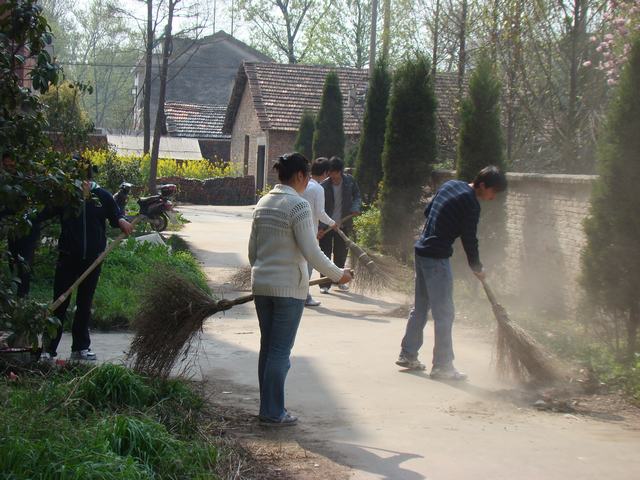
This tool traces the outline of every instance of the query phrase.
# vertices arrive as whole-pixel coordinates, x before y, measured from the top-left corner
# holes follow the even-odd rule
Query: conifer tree
[[[489,57],[485,55],[481,58],[470,79],[468,97],[463,100],[461,107],[461,120],[458,147],[457,170],[457,177],[468,182],[472,181],[478,172],[487,165],[494,165],[504,171],[505,167],[504,144],[500,120],[500,103],[501,85],[496,75]]]
[[[366,204],[372,204],[376,197],[379,183],[383,176],[382,165],[382,154],[384,146],[384,140],[388,107],[389,94],[391,86],[391,75],[384,60],[377,62],[369,82],[363,126],[356,163],[356,173],[357,179],[363,199]]]
[[[313,161],[313,139],[315,124],[315,117],[312,111],[305,110],[302,115],[297,137],[294,146],[295,151],[303,154],[309,161]]]
[[[381,234],[383,247],[388,250],[397,252],[406,258],[411,250],[413,234],[416,226],[416,216],[421,198],[422,190],[428,181],[437,152],[436,135],[436,102],[429,60],[420,53],[414,58],[407,60],[397,69],[393,79],[386,125],[384,150],[382,155],[383,175],[383,186],[381,208]]]
[[[469,84],[469,95],[461,102],[461,120],[458,144],[457,177],[467,182],[471,182],[482,168],[492,164],[505,172],[506,166],[503,138],[500,119],[500,106],[501,86],[490,58],[486,55],[482,55],[477,66],[471,76]],[[501,194],[492,202],[483,202],[482,213],[478,228],[478,238],[482,246],[483,262],[492,268],[502,262],[505,257],[507,235],[505,194]]]
[[[638,191],[640,177],[640,39],[636,39],[632,47],[628,62],[621,75],[620,82],[610,106],[605,129],[599,143],[598,154],[600,177],[595,186],[592,198],[590,216],[584,224],[588,242],[582,257],[583,270],[582,281],[594,304],[598,306],[603,318],[623,323],[626,327],[628,357],[631,361],[638,352],[637,343],[638,329],[640,325],[640,296],[637,291],[640,280],[640,198]]]
[[[345,140],[343,126],[342,93],[341,95],[338,75],[334,70],[327,74],[324,85],[320,109],[316,118],[315,129],[313,139],[313,158],[338,156],[344,159],[344,154]]]

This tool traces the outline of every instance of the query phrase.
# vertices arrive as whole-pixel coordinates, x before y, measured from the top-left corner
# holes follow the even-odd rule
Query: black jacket
[[[351,212],[361,212],[361,198],[359,188],[353,176],[346,174],[342,174],[342,211],[339,218],[347,217]],[[334,218],[333,212],[335,204],[331,178],[326,178],[321,184],[325,192],[325,210],[328,215]],[[352,227],[352,218],[344,222],[343,226],[348,229]],[[322,228],[326,228],[326,225],[322,225]]]
[[[111,194],[106,190],[95,184],[90,191],[91,197],[84,201],[79,213],[71,212],[67,209],[59,212],[61,220],[61,233],[58,245],[60,253],[75,257],[79,260],[93,260],[103,252],[106,247],[106,219],[113,228],[118,227],[118,220],[123,217]]]

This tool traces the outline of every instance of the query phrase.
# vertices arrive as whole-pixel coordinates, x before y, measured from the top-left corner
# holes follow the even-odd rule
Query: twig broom
[[[497,332],[497,366],[500,373],[510,374],[516,379],[522,382],[531,382],[541,384],[551,383],[560,379],[560,375],[553,366],[550,357],[535,340],[525,331],[511,320],[503,306],[498,303],[495,296],[484,278],[482,284],[491,306],[498,325]]]
[[[127,356],[134,370],[153,376],[165,377],[170,374],[179,357],[186,358],[206,319],[214,314],[253,300],[253,295],[245,295],[232,300],[228,299],[216,300],[184,276],[170,269],[164,269],[155,272],[149,280],[141,295],[141,306],[132,323],[135,333]],[[318,279],[309,283],[310,286],[322,283],[323,279]]]

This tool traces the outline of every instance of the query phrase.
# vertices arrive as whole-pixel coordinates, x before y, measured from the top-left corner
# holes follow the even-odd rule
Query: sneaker
[[[338,287],[341,291],[349,291],[350,288],[348,284],[339,284]]]
[[[87,361],[95,361],[97,358],[96,354],[87,349],[88,350],[72,351],[70,358],[70,360]]]
[[[310,307],[315,307],[320,305],[321,303],[321,302],[314,299],[310,296],[308,296],[305,302],[305,306]]]
[[[453,367],[447,368],[433,367],[430,374],[431,379],[444,380],[463,381],[468,378],[467,374],[459,371]]]
[[[39,363],[49,365],[53,365],[54,363],[54,359],[50,353],[46,352],[42,352],[40,355],[39,359]]]
[[[420,362],[417,358],[415,359],[410,359],[405,356],[401,354],[396,362],[395,361],[396,365],[403,367],[410,370],[425,370],[426,366]]]
[[[324,294],[328,294],[329,292],[329,287],[320,287],[320,293]]]
[[[284,417],[279,420],[274,420],[266,417],[259,416],[259,423],[264,426],[273,427],[280,427],[291,426],[296,425],[298,421],[298,417],[288,414],[290,413],[285,413]]]

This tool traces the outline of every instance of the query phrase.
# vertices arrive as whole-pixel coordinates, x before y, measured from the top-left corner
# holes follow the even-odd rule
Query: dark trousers
[[[101,264],[79,285],[76,294],[76,310],[72,326],[72,351],[78,351],[88,349],[90,345],[89,327],[91,316],[91,306],[100,275]],[[67,290],[93,262],[94,258],[86,260],[78,259],[68,255],[60,254],[56,267],[54,283],[54,300]],[[65,301],[53,314],[60,320],[61,325],[58,329],[56,337],[50,341],[47,351],[55,356],[63,331],[63,324],[71,297],[68,297]]]
[[[319,240],[320,247],[324,254],[330,259],[332,259],[334,264],[340,268],[344,268],[348,253],[348,249],[344,241],[333,229],[327,231],[327,233]],[[350,228],[347,229],[343,228],[342,229],[346,236],[350,236]],[[321,286],[329,286],[324,284]]]

